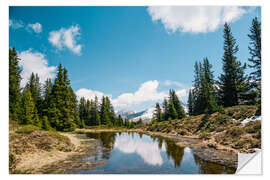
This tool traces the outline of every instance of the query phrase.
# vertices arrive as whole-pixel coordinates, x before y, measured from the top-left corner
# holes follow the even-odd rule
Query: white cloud
[[[112,95],[107,95],[99,91],[88,89],[83,88],[76,91],[76,94],[79,98],[84,97],[87,99],[94,99],[95,95],[96,96],[101,100],[102,96],[107,96],[111,98],[112,102],[112,104],[116,107],[120,107],[120,108],[124,107],[128,107],[134,105],[138,105],[142,103],[149,102],[153,102],[151,101],[157,102],[164,99],[166,97],[168,97],[168,91],[158,91],[159,83],[157,80],[149,81],[148,81],[141,84],[138,90],[133,93],[124,93],[115,98],[112,98]],[[180,90],[176,90],[176,95],[177,94],[179,98],[183,98],[187,96],[186,89],[178,89]],[[175,82],[173,81],[168,81],[171,82]]]
[[[38,23],[32,24],[28,24],[28,27],[32,29],[35,33],[41,33],[42,31],[42,25],[41,24],[37,22]]]
[[[153,6],[148,8],[148,12],[152,18],[152,21],[158,21],[160,20],[167,30],[173,32],[179,31],[184,32],[199,33],[212,32],[218,29],[222,25],[226,22],[232,22],[238,20],[243,14],[247,13],[245,9],[235,6],[223,6],[225,7],[219,6]]]
[[[21,60],[20,59],[19,64],[22,68],[22,72],[21,75],[22,77],[21,86],[25,86],[32,72],[36,74],[37,73],[40,79],[40,83],[44,83],[47,78],[51,78],[51,79],[55,78],[56,66],[48,66],[48,60],[46,59],[44,54],[37,52],[32,52],[32,50],[30,48],[29,50],[23,51],[20,54],[19,52],[19,57]]]
[[[111,97],[111,95],[107,95],[99,91],[95,91],[90,89],[82,88],[83,89],[78,89],[80,90],[76,91],[76,96],[77,94],[78,98],[82,98],[83,97],[90,100],[94,100],[95,96],[97,96],[100,101],[102,97],[102,96],[106,96]]]
[[[143,83],[138,90],[134,93],[125,93],[119,96],[115,99],[112,101],[115,106],[123,107],[124,106],[134,105],[139,104],[143,102],[152,101],[156,101],[164,99],[167,95],[167,93],[165,92],[158,92],[157,89],[159,85],[159,82],[156,80],[152,80],[154,81],[148,81]]]
[[[82,45],[78,44],[77,43],[77,39],[80,38],[80,28],[77,24],[76,26],[72,26],[67,29],[63,28],[57,31],[51,31],[49,34],[49,42],[54,46],[61,50],[65,47],[72,51],[74,53],[78,55],[82,54],[81,53]]]
[[[24,26],[23,22],[20,20],[16,20],[14,19],[12,20],[13,19],[9,20],[9,26],[14,29],[17,29],[25,27]]]
[[[168,86],[173,85],[180,87],[184,87],[185,86],[181,83],[176,81],[166,80],[164,81],[164,85]]]
[[[176,91],[176,95],[180,98],[186,97],[187,95],[187,90],[185,89],[181,89]]]

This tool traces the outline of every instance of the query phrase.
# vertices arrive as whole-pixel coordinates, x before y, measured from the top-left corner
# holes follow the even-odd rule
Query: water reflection
[[[150,136],[139,133],[124,133],[103,132],[99,133],[88,133],[87,136],[91,138],[99,139],[101,144],[99,149],[100,153],[94,157],[88,157],[86,161],[108,160],[107,165],[92,170],[79,172],[82,173],[198,173],[207,174],[234,173],[234,170],[216,164],[203,161],[193,154],[192,150],[188,147],[180,147],[176,145],[174,141],[157,136]]]

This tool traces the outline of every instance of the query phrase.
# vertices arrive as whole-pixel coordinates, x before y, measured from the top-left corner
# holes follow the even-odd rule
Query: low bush
[[[30,134],[35,131],[37,130],[41,130],[39,127],[31,125],[25,125],[23,126],[17,130],[16,129],[16,133],[23,134]]]

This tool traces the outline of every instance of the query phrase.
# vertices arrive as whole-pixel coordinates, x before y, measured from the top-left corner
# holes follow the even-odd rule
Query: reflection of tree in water
[[[174,162],[175,167],[180,167],[181,163],[184,153],[184,148],[182,147],[177,146],[174,141],[172,141],[168,139],[156,136],[151,136],[151,137],[155,143],[157,140],[159,149],[163,149],[162,148],[163,143],[165,143],[165,146],[168,159],[172,159]]]
[[[199,166],[200,172],[200,173],[205,174],[231,174],[235,173],[235,169],[234,168],[230,168],[213,163],[205,161],[202,161],[198,156],[194,155],[194,159],[196,164]]]
[[[102,158],[105,159],[109,159],[112,148],[113,149],[116,137],[116,133],[112,132],[100,132],[98,133],[87,133],[87,137],[96,139],[100,140],[100,141],[102,144]]]

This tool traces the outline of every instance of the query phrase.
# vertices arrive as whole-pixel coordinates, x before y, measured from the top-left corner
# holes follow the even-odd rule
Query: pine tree
[[[190,116],[193,115],[194,111],[194,99],[192,89],[189,90],[188,103],[188,113]]]
[[[39,127],[43,126],[42,125],[41,121],[39,119],[33,98],[32,97],[30,89],[26,89],[23,93],[22,101],[22,105],[23,109],[22,114],[21,124],[30,124],[35,125]]]
[[[47,116],[48,114],[49,103],[50,101],[49,99],[53,84],[52,85],[51,79],[47,79],[45,82],[44,86],[43,87],[43,97],[42,110],[42,114],[43,116]]]
[[[21,71],[19,67],[19,58],[17,52],[15,48],[11,48],[13,49],[9,49],[9,115],[10,119],[17,121],[21,120],[20,119],[20,115],[22,111],[21,106],[22,99],[20,91],[20,85],[21,77],[20,75]]]
[[[32,73],[28,82],[25,87],[26,88],[30,88],[28,89],[32,92],[31,93],[33,99],[38,112],[40,118],[42,115],[42,108],[43,102],[41,88],[41,83],[40,83],[38,74],[36,74]]]
[[[46,130],[50,130],[51,127],[47,116],[43,116],[42,121],[42,129]]]
[[[204,107],[203,108],[205,113],[211,113],[215,112],[218,108],[217,103],[217,98],[214,86],[214,78],[213,73],[211,70],[212,66],[209,62],[207,58],[205,58],[203,62],[203,68],[202,70],[203,72],[201,80],[202,85],[202,98],[201,98],[204,103]]]
[[[254,71],[250,73],[249,79],[252,83],[251,84],[251,88],[255,88],[256,89],[252,91],[251,94],[255,94],[254,102],[260,104],[261,102],[261,24],[258,20],[257,17],[255,17],[252,22],[252,26],[250,28],[250,34],[248,34],[248,36],[250,39],[250,46],[248,47],[251,57],[247,60],[251,63],[248,66],[253,69],[254,69]]]
[[[165,98],[163,102],[163,112],[164,110],[163,115],[163,121],[167,121],[169,118],[169,111],[168,106],[169,108],[168,103],[168,102],[166,98]]]
[[[95,121],[95,125],[99,125],[97,126],[101,125],[101,123],[99,111],[99,107],[98,100],[97,96],[95,96],[95,99],[93,103],[93,107],[91,113],[91,118],[92,116],[94,123]]]
[[[242,94],[244,94],[246,90],[245,79],[246,81],[244,74],[245,65],[241,67],[241,63],[237,60],[236,54],[238,51],[238,45],[236,45],[236,41],[233,36],[230,29],[229,25],[225,22],[224,29],[224,54],[222,59],[223,61],[223,73],[219,78],[218,87],[219,85],[219,96],[221,104],[226,107],[231,106],[237,105],[241,103]]]
[[[202,82],[201,80],[203,76],[202,69],[202,65],[199,61],[199,64],[196,60],[194,67],[194,79],[193,83],[194,83],[193,95],[193,115],[197,115],[203,113],[204,109],[202,108],[204,107],[203,103],[204,103],[201,98],[202,98]]]
[[[72,95],[69,89],[70,87],[70,82],[67,75],[67,71],[64,67],[63,69],[61,64],[59,64],[58,69],[57,76],[54,83],[51,91],[50,100],[50,104],[48,112],[49,112],[48,117],[50,121],[51,126],[57,130],[62,131],[71,131],[75,129],[74,116],[72,108]]]
[[[172,101],[174,105],[175,109],[177,113],[177,119],[181,119],[186,117],[186,115],[184,109],[181,104],[180,101],[177,96],[174,90],[172,90],[174,89],[170,90],[169,95],[170,93],[170,98]]]
[[[172,120],[177,119],[178,115],[173,103],[174,102],[170,100],[168,106],[168,113],[169,121],[171,119]]]
[[[156,103],[156,107],[155,111],[154,116],[158,122],[161,122],[162,120],[162,113],[159,103]]]
[[[102,100],[101,106],[100,113],[101,124],[110,126],[112,125],[110,120],[110,116],[109,107],[106,99],[103,95]]]

